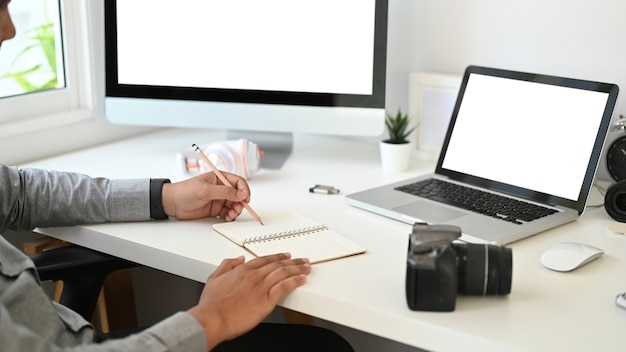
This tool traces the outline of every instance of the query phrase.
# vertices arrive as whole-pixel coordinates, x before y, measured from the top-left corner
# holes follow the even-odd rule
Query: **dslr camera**
[[[411,310],[426,311],[454,311],[457,293],[468,295],[505,295],[510,293],[512,281],[512,252],[510,248],[493,245],[481,244],[452,243],[461,236],[461,230],[458,226],[446,225],[429,225],[425,223],[415,223],[409,238],[407,261],[406,282],[406,296],[408,305]]]

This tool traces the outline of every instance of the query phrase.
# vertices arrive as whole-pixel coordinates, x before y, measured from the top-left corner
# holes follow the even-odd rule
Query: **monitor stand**
[[[228,130],[227,135],[227,139],[234,139],[245,138],[252,142],[256,143],[263,152],[264,153],[261,159],[261,168],[270,169],[280,169],[286,161],[291,153],[293,145],[293,137],[292,133],[272,132],[235,130]]]

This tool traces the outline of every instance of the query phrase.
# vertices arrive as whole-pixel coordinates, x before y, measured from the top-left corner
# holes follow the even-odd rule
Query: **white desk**
[[[512,294],[504,297],[459,297],[456,310],[451,313],[414,312],[407,308],[404,291],[407,241],[410,226],[348,206],[343,195],[384,183],[392,182],[431,170],[432,165],[413,161],[410,171],[402,174],[386,175],[381,172],[376,143],[342,138],[296,135],[293,156],[280,171],[263,171],[254,175],[250,183],[252,191],[252,206],[261,216],[274,210],[291,209],[324,223],[368,249],[366,254],[315,265],[306,285],[296,290],[281,303],[285,307],[340,324],[421,348],[440,351],[475,350],[623,350],[626,345],[626,311],[619,310],[614,303],[615,294],[626,290],[626,237],[609,232],[605,227],[609,218],[602,208],[588,210],[578,221],[511,245],[514,261]],[[247,253],[210,229],[211,220],[186,222],[171,220],[140,223],[111,224],[39,230],[45,234],[99,250],[168,272],[202,282],[223,258]],[[168,177],[175,181],[186,177],[175,161],[174,153],[191,145],[224,138],[222,134],[202,131],[169,130],[33,163],[28,166],[80,172],[114,178],[151,177]],[[576,271],[565,274],[548,271],[539,264],[540,255],[549,246],[560,241],[579,241],[603,248],[606,255]],[[310,194],[307,189],[317,183],[332,185],[342,190],[340,195]]]

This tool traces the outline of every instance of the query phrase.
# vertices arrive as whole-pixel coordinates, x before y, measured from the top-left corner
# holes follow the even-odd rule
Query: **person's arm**
[[[161,182],[152,182],[148,179],[112,180],[105,178],[93,178],[82,174],[10,167],[0,163],[0,233],[7,229],[18,230],[28,230],[38,227],[68,226],[108,222],[135,221],[144,221],[153,218],[162,218],[152,211],[156,208],[163,211],[162,215],[175,217],[179,219],[194,219],[219,216],[228,221],[234,220],[243,210],[242,201],[250,202],[250,191],[244,179],[234,174],[224,173],[235,188],[222,185],[214,173],[207,173],[177,183]],[[151,188],[151,183],[162,187],[160,192]],[[154,207],[158,203],[162,207]]]
[[[141,333],[124,339],[107,341],[103,346],[81,345],[75,350],[163,350],[170,351],[205,350],[225,340],[233,338],[253,328],[290,292],[305,282],[305,277],[310,271],[310,265],[307,259],[291,259],[285,253],[268,257],[255,259],[244,264],[244,257],[225,260],[208,280],[199,304],[185,313],[178,313]],[[111,180],[72,173],[55,172],[33,169],[22,170],[0,164],[0,186],[0,232],[8,228],[16,230],[33,228],[39,226],[58,226],[115,221],[149,220],[151,211],[149,180]],[[213,173],[207,173],[188,180],[172,184],[164,181],[161,187],[161,204],[164,215],[185,219],[220,216],[228,221],[234,220],[244,209],[240,202],[251,200],[247,183],[240,177],[231,174],[227,176],[235,188],[221,185]],[[16,342],[33,341],[36,350],[56,350],[41,337],[28,333],[29,337],[12,336]],[[23,334],[25,330],[9,323],[0,330],[1,334]]]
[[[18,230],[29,230],[35,227],[47,227],[118,221],[138,221],[150,219],[149,198],[149,180],[111,180],[104,178],[92,178],[82,174],[31,169],[21,169],[0,164],[0,233],[7,229]]]
[[[0,303],[0,339],[3,351],[50,352],[54,351],[91,352],[152,351],[185,352],[195,351],[202,352],[207,351],[205,333],[200,324],[190,315],[183,312],[177,313],[147,329],[139,333],[125,338],[111,339],[99,344],[87,341],[73,345],[59,345],[53,342],[39,331],[35,331],[19,322],[12,319],[8,311]]]

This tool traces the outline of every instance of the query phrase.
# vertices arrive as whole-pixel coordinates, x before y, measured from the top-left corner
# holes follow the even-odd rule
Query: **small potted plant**
[[[389,138],[384,140],[383,143],[400,144],[406,144],[410,142],[406,139],[413,131],[416,127],[413,127],[407,130],[408,126],[409,128],[410,119],[408,115],[402,113],[399,108],[395,116],[391,115],[387,113],[385,124],[389,134]]]
[[[401,172],[407,170],[411,152],[411,144],[407,137],[415,130],[415,126],[408,128],[411,120],[407,114],[403,114],[400,108],[395,115],[387,114],[385,121],[385,125],[388,133],[388,138],[380,142],[381,163],[384,171],[393,172]]]

